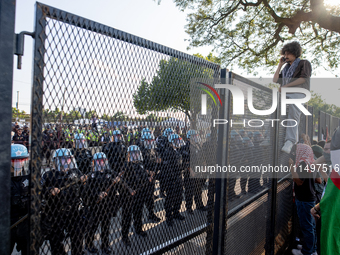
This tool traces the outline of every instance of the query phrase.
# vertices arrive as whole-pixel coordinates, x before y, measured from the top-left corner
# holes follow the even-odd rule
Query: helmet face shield
[[[94,162],[94,171],[98,171],[102,172],[106,169],[109,169],[108,160],[105,158],[98,158],[100,159],[95,159]]]
[[[87,141],[85,139],[81,139],[79,140],[75,140],[75,147],[80,149],[84,148],[88,148]]]
[[[137,150],[138,151],[130,151],[129,154],[129,160],[133,162],[136,161],[143,161],[143,158],[141,152]]]
[[[12,159],[11,162],[12,169],[11,170],[11,176],[14,177],[28,175],[29,173],[29,158],[23,158],[19,159]]]
[[[177,147],[175,148],[180,148],[185,145],[184,141],[180,138],[176,138],[178,139],[173,139],[172,142],[173,146]]]
[[[193,134],[192,136],[191,134],[190,141],[193,143],[200,143],[201,140],[198,134]]]
[[[154,139],[147,139],[143,141],[143,144],[146,149],[154,149],[156,147],[156,143]]]
[[[68,171],[70,169],[74,168],[78,168],[75,160],[73,156],[63,156],[59,157],[56,157],[55,160],[56,167],[58,170],[59,171]]]

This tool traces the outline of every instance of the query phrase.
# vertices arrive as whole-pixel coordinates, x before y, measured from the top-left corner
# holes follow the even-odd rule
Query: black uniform
[[[90,150],[83,148],[81,149],[72,149],[71,151],[74,156],[75,157],[78,168],[83,174],[88,174],[91,170],[92,158],[93,158],[91,153]]]
[[[51,151],[57,148],[56,143],[56,138],[54,134],[55,133],[52,133],[44,132],[43,137],[43,152],[45,159],[46,157],[47,164],[49,164],[51,156]]]
[[[142,145],[141,150],[143,157],[143,164],[145,168],[145,170],[149,171],[149,177],[151,177],[151,170],[155,174],[157,174],[158,169],[158,165],[156,161],[157,159],[157,155],[155,150],[153,149],[147,149],[143,146]],[[158,221],[160,219],[156,219],[154,215],[154,196],[155,180],[155,176],[153,176],[152,182],[147,182],[144,189],[145,194],[144,197],[144,201],[147,209],[149,213],[149,219],[153,219]]]
[[[143,190],[145,183],[149,182],[147,173],[142,163],[138,162],[138,163],[125,162],[124,167],[125,172],[123,176],[123,182],[126,181],[119,193],[121,194],[123,200],[122,205],[122,236],[124,240],[128,239],[129,228],[131,223],[132,217],[132,213],[134,218],[134,224],[137,234],[142,233],[142,216],[144,200],[143,197],[145,195]],[[130,192],[133,190],[136,193],[132,196]]]
[[[111,169],[118,173],[122,171],[124,164],[126,156],[126,152],[127,152],[126,148],[123,142],[119,141],[121,142],[111,142],[102,147],[102,152],[105,153],[108,159],[108,162]]]
[[[15,144],[21,144],[25,146],[27,146],[28,137],[22,133],[21,135],[16,134],[13,136],[13,140]]]
[[[28,213],[29,207],[29,175],[23,176],[11,177],[11,226],[15,223]],[[11,254],[13,250],[15,243],[17,244],[16,249],[21,252],[22,255],[28,254],[28,245],[29,231],[28,218],[21,223],[12,229],[11,230]]]
[[[66,172],[62,172],[54,170],[49,171],[44,174],[42,180],[43,194],[46,204],[43,211],[42,218],[42,226],[46,239],[50,241],[51,251],[52,255],[61,255],[66,254],[63,243],[65,236],[64,231],[66,231],[71,240],[71,255],[82,254],[83,248],[84,229],[85,223],[84,211],[80,208],[81,200],[84,191],[84,187],[80,180],[82,173],[77,169],[71,169]],[[56,188],[62,189],[59,194],[53,196],[49,190]],[[71,185],[68,188],[67,185]]]
[[[162,159],[163,167],[161,171],[163,176],[166,193],[165,203],[164,206],[168,223],[172,224],[171,223],[174,218],[183,219],[179,212],[182,203],[183,195],[183,187],[181,159],[181,155],[179,151],[174,149],[170,146],[165,149],[164,155]]]
[[[96,171],[92,173],[87,181],[86,187],[86,196],[84,200],[85,208],[86,208],[89,227],[86,237],[86,243],[87,247],[92,247],[94,239],[95,233],[100,223],[101,225],[101,234],[102,248],[109,247],[109,234],[111,217],[115,216],[117,209],[113,209],[117,195],[117,190],[116,185],[110,189],[107,196],[101,200],[99,200],[99,196],[101,192],[105,192],[112,183],[116,175],[110,170],[106,170],[103,172]]]
[[[167,150],[170,146],[170,143],[169,143],[167,138],[163,136],[159,136],[157,140],[157,153],[161,159],[161,163],[158,164],[159,172],[155,178],[159,180],[160,188],[160,196],[164,195],[165,191],[165,186],[167,175],[167,168],[169,163],[166,158],[167,158]]]
[[[192,212],[193,199],[195,200],[196,208],[199,209],[203,209],[204,205],[202,201],[202,187],[206,180],[201,178],[190,177],[190,158],[191,152],[195,154],[191,156],[194,156],[197,161],[201,155],[201,149],[196,145],[190,143],[190,141],[187,141],[186,145],[181,148],[180,150],[183,160],[184,183],[185,191],[186,207],[189,212]],[[197,164],[199,162],[194,163]]]

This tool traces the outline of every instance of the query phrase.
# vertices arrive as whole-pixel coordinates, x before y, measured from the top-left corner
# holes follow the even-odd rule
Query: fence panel
[[[190,115],[189,84],[192,79],[209,80],[219,84],[220,67],[212,63],[60,10],[37,3],[36,24],[32,124],[32,143],[31,164],[32,168],[31,239],[31,252],[35,254],[62,254],[64,250],[73,254],[79,253],[84,243],[88,251],[108,253],[112,250],[124,254],[156,254],[165,253],[192,254],[192,249],[198,254],[210,253],[212,247],[212,217],[214,210],[214,181],[190,179],[189,168],[180,169],[180,163],[185,163],[186,158],[170,146],[184,146],[182,137],[186,138],[191,119],[195,120],[196,115]],[[196,126],[197,132],[204,134],[202,143],[206,142],[206,127]],[[163,136],[163,131],[171,127],[177,135]],[[205,148],[213,150],[207,142]],[[213,134],[211,140],[216,141]],[[216,115],[216,111],[209,116]]]

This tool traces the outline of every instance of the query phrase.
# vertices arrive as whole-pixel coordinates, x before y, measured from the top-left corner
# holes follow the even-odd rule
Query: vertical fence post
[[[216,186],[215,209],[214,216],[213,251],[212,255],[224,254],[224,236],[226,228],[226,221],[227,199],[226,195],[227,191],[227,179],[223,176],[216,179]],[[227,161],[227,155],[228,141],[227,137],[229,129],[228,126],[223,125],[219,125],[218,130],[217,160],[217,164],[221,166],[226,165]],[[224,89],[220,89],[220,94],[223,105],[219,112],[219,119],[229,119],[228,109],[229,111],[229,97],[230,93]],[[227,69],[221,69],[221,83],[226,83],[227,73]]]
[[[15,8],[16,4],[16,0],[0,0],[0,80],[0,89],[1,93],[0,108],[0,134],[1,132],[0,141],[0,221],[0,254],[10,254],[10,210],[11,176],[10,172],[11,166],[11,137],[12,99],[13,66],[14,49]]]
[[[42,127],[43,97],[44,67],[45,43],[46,35],[45,31],[46,23],[46,19],[43,13],[47,11],[46,7],[36,2],[35,33],[33,68],[34,73],[33,78],[31,112],[31,158],[30,162],[31,172],[31,190],[30,221],[30,249],[32,254],[38,254],[41,243],[40,212],[41,197],[41,185],[40,181],[41,179],[42,157]]]
[[[277,174],[274,170],[272,177],[271,187],[269,190],[268,196],[269,216],[267,222],[266,234],[265,255],[274,255],[275,233],[276,222],[277,200]],[[274,138],[273,164],[273,166],[279,165],[279,150],[280,152],[279,143],[279,123],[280,122],[276,121],[273,138]],[[275,112],[275,119],[280,119],[279,108]]]

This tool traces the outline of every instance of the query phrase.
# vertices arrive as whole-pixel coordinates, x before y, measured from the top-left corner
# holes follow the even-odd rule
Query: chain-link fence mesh
[[[190,178],[189,168],[185,167],[188,159],[185,153],[188,149],[187,133],[190,128],[190,120],[196,117],[190,115],[189,82],[195,78],[209,78],[218,83],[220,69],[218,65],[200,59],[50,7],[37,4],[35,60],[33,99],[32,148],[31,159],[32,163],[31,250],[33,254],[80,254],[84,248],[89,253],[108,254],[154,254],[174,248],[168,253],[183,254],[205,254],[207,248],[211,250],[212,234],[212,223],[214,182],[201,179]],[[208,202],[208,189],[212,198]]]
[[[340,118],[333,116],[322,111],[319,111],[319,115],[318,132],[318,139],[319,141],[324,140],[326,140],[327,136],[327,132],[328,132],[328,136],[331,138],[334,133],[334,132],[339,125],[340,125]]]
[[[31,150],[31,166],[30,248],[32,254],[79,254],[84,250],[89,254],[211,254],[221,248],[213,246],[214,230],[221,228],[224,238],[224,254],[261,254],[268,253],[281,254],[293,236],[292,229],[294,218],[292,191],[292,181],[285,171],[271,172],[270,166],[287,166],[289,158],[295,155],[279,152],[285,143],[286,129],[281,123],[287,116],[280,116],[280,110],[265,116],[258,115],[249,110],[246,98],[244,115],[233,115],[233,98],[222,97],[227,116],[231,121],[228,128],[212,128],[213,119],[218,118],[218,107],[207,107],[208,115],[191,109],[190,84],[197,80],[212,84],[228,83],[220,80],[221,68],[217,65],[51,7],[37,3],[35,39],[34,80],[32,95]],[[217,193],[224,189],[220,182],[215,188],[215,178],[196,178],[190,166],[190,155],[194,149],[204,165],[215,165],[218,144],[217,135],[224,136],[226,131],[223,160],[237,170],[229,172],[224,203],[216,203]],[[265,110],[272,105],[272,90],[232,73],[229,83],[236,86],[246,95],[251,87],[253,96],[252,105],[254,109]],[[340,120],[326,114],[320,113],[319,132],[327,126],[331,135]],[[299,132],[313,136],[313,117],[301,114]],[[214,219],[214,211],[226,206],[226,219]],[[253,170],[241,172],[241,167]],[[193,142],[197,134],[199,139]]]

